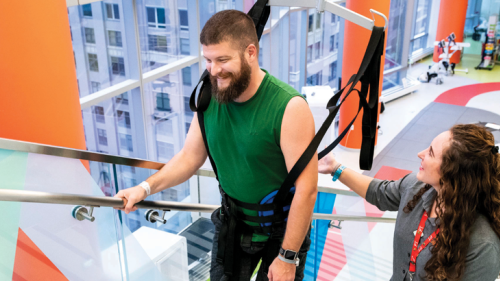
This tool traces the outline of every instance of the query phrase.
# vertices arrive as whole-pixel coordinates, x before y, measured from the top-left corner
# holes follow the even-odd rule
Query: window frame
[[[146,8],[146,22],[148,26],[148,28],[165,29],[166,29],[167,22],[167,18],[166,11],[165,7],[149,6],[145,6]],[[149,8],[154,10],[155,19],[154,26],[150,26],[154,24],[153,23],[149,21],[148,7]],[[158,9],[162,9],[163,10],[165,23],[159,23],[158,18]]]
[[[108,3],[104,2],[105,6],[105,12],[107,21],[108,20],[115,20],[119,21],[120,19],[119,5],[116,3]],[[109,17],[109,11],[111,11],[111,17]],[[111,7],[110,9],[107,7]]]

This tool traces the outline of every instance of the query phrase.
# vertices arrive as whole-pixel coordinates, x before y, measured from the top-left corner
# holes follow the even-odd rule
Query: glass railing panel
[[[144,119],[142,107],[141,93],[138,87],[119,95],[82,110],[82,115],[85,133],[86,143],[87,150],[96,152],[135,158],[147,159],[146,146],[146,139],[144,131]]]
[[[315,253],[317,262],[316,267],[317,271],[314,280],[333,280],[337,278],[343,280],[389,280],[392,274],[392,263],[394,223],[344,221],[340,223],[336,221],[331,222],[324,220],[317,220],[313,223],[317,226],[318,235],[314,236],[313,243],[318,249]],[[317,212],[351,216],[395,218],[396,214],[392,212],[382,212],[361,197],[319,193],[316,208],[323,207],[323,211],[315,210]],[[335,196],[334,202],[323,197]]]
[[[317,280],[320,267],[329,227],[329,221],[325,220],[313,220],[311,232],[310,236],[311,240],[311,246],[308,253],[304,280]],[[336,199],[336,194],[331,194],[319,192],[317,196],[314,213],[332,214],[333,207]]]
[[[2,253],[0,259],[0,280],[37,280],[41,274],[49,280],[79,280],[83,278],[87,280],[126,280],[126,273],[120,259],[120,232],[115,219],[116,212],[111,208],[94,208],[93,215],[96,219],[93,223],[87,220],[79,221],[72,216],[74,205],[7,202],[0,201],[0,248]],[[77,194],[97,196],[104,196],[106,184],[101,185],[94,175],[87,169],[95,164],[74,159],[6,150],[0,149],[0,189],[14,189],[19,190]],[[109,164],[99,164],[102,170],[96,174],[109,170]],[[113,184],[110,180],[108,189],[113,190]]]
[[[123,221],[123,229],[126,252],[125,253],[131,280],[157,280],[205,280],[209,279],[210,258],[214,228],[208,213],[173,211],[166,212],[164,218],[167,223],[156,222],[152,223],[146,219],[147,209],[140,209],[127,215],[120,211]],[[191,180],[179,185],[149,196],[146,200],[156,200],[187,203],[199,203],[197,176],[194,176]],[[134,186],[146,179],[157,171],[141,168],[116,165],[117,179],[120,190]],[[148,264],[148,271],[146,276],[140,272],[136,273],[135,264]],[[158,215],[163,216],[162,212],[158,210]],[[204,204],[208,204],[202,200]]]

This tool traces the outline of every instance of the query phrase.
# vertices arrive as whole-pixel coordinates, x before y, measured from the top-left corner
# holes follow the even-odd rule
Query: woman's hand
[[[333,153],[331,152],[330,152],[321,159],[318,163],[318,169],[319,173],[326,174],[331,174],[334,170],[334,168],[338,166],[338,163],[334,157]]]

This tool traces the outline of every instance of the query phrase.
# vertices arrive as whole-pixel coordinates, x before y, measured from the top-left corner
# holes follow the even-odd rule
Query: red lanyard
[[[428,215],[425,209],[415,236],[414,241],[412,249],[410,264],[409,268],[409,272],[412,278],[416,270],[416,261],[417,257],[424,248],[436,237],[439,232],[439,228],[430,235],[419,248],[418,244],[423,232]]]

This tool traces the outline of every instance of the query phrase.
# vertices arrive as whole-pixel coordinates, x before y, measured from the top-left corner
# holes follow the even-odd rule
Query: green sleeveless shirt
[[[281,128],[283,116],[288,102],[295,96],[302,96],[292,87],[274,77],[264,70],[266,74],[260,86],[254,96],[247,101],[241,103],[233,102],[226,104],[219,104],[213,97],[205,115],[205,126],[209,150],[216,164],[222,189],[231,197],[247,203],[258,203],[271,192],[279,189],[288,172],[283,154],[280,145]],[[254,234],[252,241],[264,241],[268,239],[267,235]],[[241,210],[247,215],[257,215],[255,211]],[[256,223],[246,222],[252,226]]]

